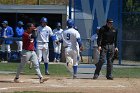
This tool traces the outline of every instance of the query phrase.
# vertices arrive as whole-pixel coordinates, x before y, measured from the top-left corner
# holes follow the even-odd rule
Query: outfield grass
[[[113,71],[113,76],[119,78],[140,78],[140,68],[114,68]],[[102,74],[105,75],[106,75],[106,70],[104,70],[106,69],[102,70]]]
[[[67,68],[62,64],[49,64],[49,71],[52,77],[53,76],[63,77],[67,77],[71,76],[71,74]],[[16,72],[17,68],[19,64],[20,63],[0,63],[0,71],[11,71]],[[36,74],[35,70],[33,69],[35,68],[29,69],[29,64],[26,64],[23,71],[23,74],[28,75],[32,75]],[[41,63],[40,68],[43,75],[45,72],[44,65],[42,64]]]

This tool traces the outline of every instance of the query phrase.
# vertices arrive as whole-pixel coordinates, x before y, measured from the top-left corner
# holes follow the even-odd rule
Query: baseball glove
[[[115,50],[113,58],[116,59],[118,59],[118,55],[119,53],[120,52],[116,51]]]

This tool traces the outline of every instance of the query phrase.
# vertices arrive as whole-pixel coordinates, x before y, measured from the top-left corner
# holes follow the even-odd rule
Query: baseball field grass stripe
[[[49,69],[51,76],[67,77],[71,76],[71,74],[69,70],[62,64],[49,64]],[[17,68],[19,64],[20,63],[0,63],[0,70],[1,72],[5,71],[5,73],[8,72],[8,73],[11,72],[16,72]],[[21,74],[29,75],[33,75],[36,74],[34,69],[32,68],[33,69],[29,69],[29,64],[26,64],[24,69],[22,73]],[[41,63],[40,67],[42,74],[46,73],[44,71],[44,65],[42,64]]]

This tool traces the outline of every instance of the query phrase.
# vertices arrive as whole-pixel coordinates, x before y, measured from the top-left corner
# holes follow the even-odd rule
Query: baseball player
[[[100,51],[99,53],[97,42],[98,34],[100,27],[97,27],[96,33],[92,35],[91,40],[93,43],[93,57],[94,61],[92,62],[96,65],[97,62],[98,64],[99,58]]]
[[[39,60],[40,63],[42,60],[42,55],[43,57],[45,68],[45,74],[48,75],[49,75],[48,67],[49,59],[49,49],[48,45],[49,41],[49,37],[51,37],[54,42],[56,39],[55,34],[54,36],[52,30],[48,25],[47,27],[47,22],[48,22],[47,18],[43,17],[42,17],[40,21],[41,23],[41,25],[37,27],[37,41],[36,39],[37,43],[37,51],[36,49]]]
[[[65,47],[65,51],[66,61],[67,62],[70,64],[70,63],[73,64],[73,78],[74,80],[77,76],[77,70],[78,62],[77,58],[79,54],[79,46],[81,51],[83,47],[82,46],[80,35],[78,31],[73,28],[74,24],[74,21],[72,19],[68,19],[70,20],[67,20],[67,24],[68,28],[62,32],[62,38],[63,46]],[[79,45],[76,44],[78,43]]]
[[[59,62],[60,60],[61,47],[61,43],[57,43],[57,45],[55,41],[53,42],[54,50],[54,62]],[[59,21],[56,25],[56,29],[53,30],[54,35],[57,37],[57,40],[60,40],[62,31],[63,31],[61,28],[61,23]]]
[[[34,37],[36,36],[31,33],[33,32],[35,28],[34,24],[30,23],[28,23],[27,26],[27,28],[23,35],[23,49],[22,53],[21,62],[17,70],[16,77],[14,78],[14,82],[19,83],[20,83],[19,78],[20,73],[22,70],[26,62],[27,63],[29,61],[31,61],[33,64],[39,78],[40,83],[42,83],[48,79],[43,79],[43,77],[40,71],[39,66],[38,59],[35,51],[33,50],[35,49],[34,46]]]
[[[8,62],[10,60],[10,57],[11,57],[11,48],[10,48],[10,44],[12,44],[14,42],[10,40],[3,40],[3,42],[2,42],[2,47],[1,47],[1,50],[2,50],[2,57],[4,62],[5,57],[7,57]],[[2,22],[2,26],[4,27],[2,28],[1,37],[3,37],[5,39],[10,37],[13,37],[14,34],[13,31],[12,27],[8,26],[8,21],[5,20],[5,21]],[[7,51],[7,53],[5,53],[5,47]],[[6,56],[7,55],[7,56]]]
[[[23,27],[22,26],[24,25],[22,21],[20,21],[19,20],[18,25],[16,28],[16,32],[15,30],[16,36],[16,37],[21,38],[22,38],[24,31]],[[22,41],[16,41],[16,42],[18,46],[18,51],[17,49],[18,53],[19,57],[20,57],[22,51],[22,47],[23,43]]]

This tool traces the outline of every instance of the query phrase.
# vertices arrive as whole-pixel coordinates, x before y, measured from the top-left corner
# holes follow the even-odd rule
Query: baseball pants
[[[33,63],[35,70],[36,71],[39,78],[42,78],[43,77],[40,70],[37,56],[35,52],[36,51],[32,51],[24,50],[22,52],[21,62],[17,70],[16,77],[17,78],[19,78],[20,73],[27,62],[30,61]]]
[[[78,61],[77,57],[80,55],[78,55],[79,53],[77,51],[72,49],[73,48],[67,47],[69,48],[65,48],[65,52],[66,62],[71,63],[69,64],[73,64],[73,66],[77,66],[78,65]]]

